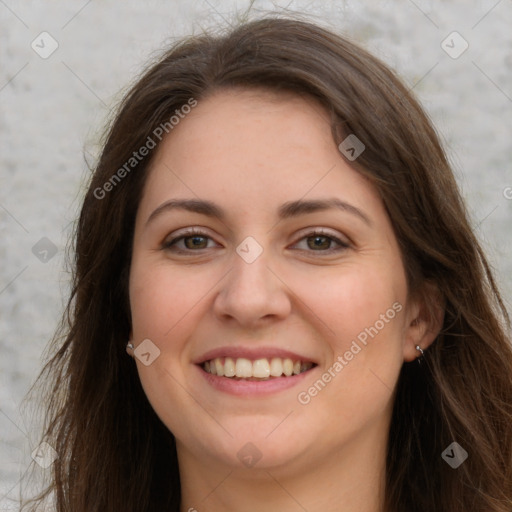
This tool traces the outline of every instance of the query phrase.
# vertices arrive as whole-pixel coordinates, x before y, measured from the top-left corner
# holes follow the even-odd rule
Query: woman
[[[112,124],[88,190],[77,227],[74,288],[61,341],[43,372],[54,384],[49,394],[46,439],[58,453],[47,495],[53,494],[58,512],[112,511],[333,510],[378,512],[444,511],[503,512],[512,510],[512,350],[505,331],[510,322],[485,257],[471,229],[456,183],[435,133],[421,107],[389,69],[353,43],[307,22],[283,19],[264,19],[241,25],[224,36],[202,36],[179,42],[145,73],[125,97]]]

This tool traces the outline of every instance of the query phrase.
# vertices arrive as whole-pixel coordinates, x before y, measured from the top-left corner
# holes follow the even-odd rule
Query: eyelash
[[[172,249],[179,241],[196,236],[198,236],[212,240],[205,232],[195,228],[191,228],[178,236],[168,241],[164,241],[162,245],[162,249],[167,250],[171,250],[174,252],[184,254],[189,254],[193,252],[198,252],[207,249],[207,248],[198,249],[197,251],[190,249]],[[348,249],[350,245],[322,229],[320,228],[305,234],[297,243],[303,240],[314,237],[324,237],[329,239],[338,244],[339,248],[331,248],[327,250],[320,250],[318,251],[301,249],[301,251],[310,252],[316,252],[324,254],[330,254]]]

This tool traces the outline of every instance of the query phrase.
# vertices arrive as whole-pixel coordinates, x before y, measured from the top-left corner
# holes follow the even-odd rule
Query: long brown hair
[[[404,257],[410,292],[419,293],[433,284],[446,308],[443,329],[425,356],[423,364],[405,363],[400,374],[389,437],[385,507],[388,512],[511,512],[512,504],[512,351],[508,337],[510,322],[488,264],[468,221],[468,216],[443,149],[424,111],[390,69],[357,45],[316,25],[293,19],[269,17],[241,24],[226,34],[193,36],[174,45],[140,77],[121,103],[106,135],[103,151],[91,179],[76,228],[73,288],[66,314],[52,345],[54,352],[38,378],[51,384],[45,399],[46,417],[45,438],[60,455],[52,467],[52,480],[42,497],[30,504],[32,510],[52,494],[57,512],[150,512],[180,509],[180,483],[174,438],[153,411],[143,391],[133,361],[124,353],[131,322],[128,295],[128,279],[135,216],[154,151],[105,191],[105,185],[159,127],[192,98],[199,102],[214,91],[226,88],[264,88],[314,97],[331,115],[333,138],[337,145],[349,134],[355,134],[367,147],[353,165],[377,187],[391,219]],[[457,469],[452,469],[440,455],[454,441],[468,451],[468,459]]]

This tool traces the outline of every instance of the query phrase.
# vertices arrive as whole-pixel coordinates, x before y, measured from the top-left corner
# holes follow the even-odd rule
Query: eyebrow
[[[351,204],[336,198],[330,198],[328,199],[306,200],[298,200],[287,202],[281,205],[278,210],[278,219],[282,220],[312,213],[336,209],[349,213],[359,218],[368,225],[372,227],[372,222],[366,214],[358,208]],[[164,212],[179,209],[204,215],[224,222],[226,218],[226,214],[223,209],[211,201],[195,199],[172,199],[162,204],[153,211],[146,222],[147,225],[158,216]]]

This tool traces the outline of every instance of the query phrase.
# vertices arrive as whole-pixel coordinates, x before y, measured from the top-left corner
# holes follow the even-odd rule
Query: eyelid
[[[318,235],[328,236],[335,239],[339,239],[341,243],[342,242],[349,244],[349,238],[341,233],[335,231],[328,228],[311,226],[301,230],[296,234],[296,238],[299,240],[305,237],[311,236]]]

